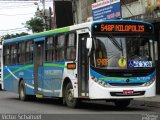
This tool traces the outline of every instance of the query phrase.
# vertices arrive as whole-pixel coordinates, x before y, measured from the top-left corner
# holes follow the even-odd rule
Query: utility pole
[[[41,17],[43,20],[44,27],[44,31],[49,30],[53,29],[52,28],[52,9],[50,6],[49,9],[45,9],[46,5],[45,7],[45,0],[41,0],[40,2],[42,3],[42,7],[43,7],[41,11],[39,8],[39,6],[37,2],[36,2],[33,4],[37,5],[37,9],[36,14],[37,17]]]
[[[46,31],[46,25],[45,12],[45,0],[41,0],[43,7],[43,19],[44,27],[44,31]]]
[[[53,29],[52,28],[52,10],[50,6],[49,9],[49,17],[48,15],[49,19],[49,30]]]

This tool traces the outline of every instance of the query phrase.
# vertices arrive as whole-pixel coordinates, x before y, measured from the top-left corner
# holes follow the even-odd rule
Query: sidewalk
[[[138,98],[134,99],[134,103],[139,104],[137,105],[143,106],[156,107],[160,108],[160,95],[156,95],[155,97],[143,98]]]

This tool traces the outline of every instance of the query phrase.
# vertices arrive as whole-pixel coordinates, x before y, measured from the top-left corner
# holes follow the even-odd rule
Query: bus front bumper
[[[156,84],[155,86],[156,82],[155,81],[149,86],[118,86],[104,87],[92,81],[90,84],[89,94],[89,98],[92,99],[130,99],[144,97],[151,97],[155,96],[156,92],[155,94]]]

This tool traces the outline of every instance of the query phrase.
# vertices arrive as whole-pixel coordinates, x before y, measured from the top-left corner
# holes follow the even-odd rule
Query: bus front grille
[[[108,83],[112,86],[140,86],[144,84],[145,83]]]
[[[123,94],[123,92],[110,92],[110,95],[113,96],[140,96],[145,94],[145,91],[136,91],[132,94]]]

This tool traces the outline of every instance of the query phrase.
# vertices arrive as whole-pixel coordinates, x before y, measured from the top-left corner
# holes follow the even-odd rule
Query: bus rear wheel
[[[76,98],[74,98],[73,87],[71,83],[68,83],[65,90],[65,102],[68,107],[75,108],[78,106],[78,99]]]
[[[117,108],[126,108],[128,105],[129,107],[129,105],[131,101],[130,99],[125,99],[121,100],[115,100],[114,103]]]
[[[22,80],[19,85],[19,99],[23,101],[25,101],[29,98],[28,97],[26,94],[25,88],[25,84],[23,80]]]

